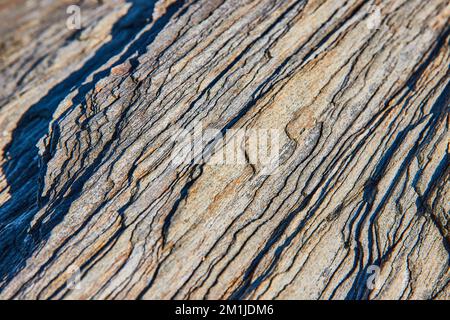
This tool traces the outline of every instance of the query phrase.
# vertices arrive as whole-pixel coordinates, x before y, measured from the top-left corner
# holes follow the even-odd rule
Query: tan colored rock
[[[337,1],[236,1],[171,1],[119,0],[113,1],[85,1],[81,8],[83,29],[70,32],[65,26],[67,1],[29,2],[15,6],[0,0],[0,29],[3,35],[0,47],[0,150],[0,299],[449,299],[449,109],[450,103],[449,4],[447,0]],[[262,141],[267,132],[276,133],[265,151],[275,151],[276,162],[256,156],[255,141]],[[192,158],[180,159],[183,141],[189,144]],[[81,278],[76,288],[69,286],[75,274]]]

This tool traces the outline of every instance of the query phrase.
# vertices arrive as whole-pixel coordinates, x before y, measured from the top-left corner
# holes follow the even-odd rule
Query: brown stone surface
[[[80,1],[82,30],[68,30],[66,8],[75,1],[0,1],[0,299],[227,299],[450,299],[449,153],[450,61],[450,3],[446,0],[339,1],[335,0],[264,0],[246,1],[142,0]],[[267,175],[262,164],[251,162],[253,153],[246,151],[243,163],[213,164],[232,140],[205,139],[198,149],[213,161],[173,162],[181,129],[190,130],[195,126],[226,133],[236,129],[255,130],[273,129],[280,133],[277,169]],[[78,269],[81,283],[75,288],[66,286]],[[244,149],[248,141],[237,147]]]

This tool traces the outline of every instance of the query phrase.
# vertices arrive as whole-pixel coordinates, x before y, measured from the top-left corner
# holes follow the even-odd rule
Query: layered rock
[[[259,1],[115,0],[81,2],[82,29],[69,31],[66,24],[68,1],[6,1],[0,4],[1,50],[0,147],[3,151],[0,161],[0,297],[4,299],[172,299],[448,299],[450,294],[449,275],[450,230],[449,223],[449,30],[450,8],[447,0],[339,1]],[[269,171],[248,152],[249,142],[243,139],[236,149],[244,151],[244,161],[213,162],[233,141],[227,133],[271,130],[278,133],[276,169]],[[216,133],[195,144],[194,158],[174,161],[179,152],[180,132],[195,133],[197,129]],[[67,285],[75,271],[80,279],[75,288]]]

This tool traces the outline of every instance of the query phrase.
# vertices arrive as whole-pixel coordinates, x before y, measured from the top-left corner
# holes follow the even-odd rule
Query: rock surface
[[[450,3],[446,0],[339,1],[335,0],[223,0],[144,0],[80,1],[82,29],[70,30],[66,25],[67,7],[75,1],[50,1],[0,0],[0,150],[0,299],[301,299],[450,299],[449,151],[450,51]],[[172,161],[181,128],[190,131],[196,126],[223,134],[238,129],[273,129],[280,133],[277,168],[268,173],[246,153],[244,163],[213,164],[203,161]],[[205,136],[198,153],[215,157],[231,140],[218,140]],[[76,273],[79,281],[75,287],[66,285]]]

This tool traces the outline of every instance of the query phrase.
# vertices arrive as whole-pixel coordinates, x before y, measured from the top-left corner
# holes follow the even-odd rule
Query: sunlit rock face
[[[71,1],[14,1],[0,1],[0,299],[450,299],[449,154],[449,52],[450,8],[447,0],[338,1],[144,0],[85,1],[78,6]]]

